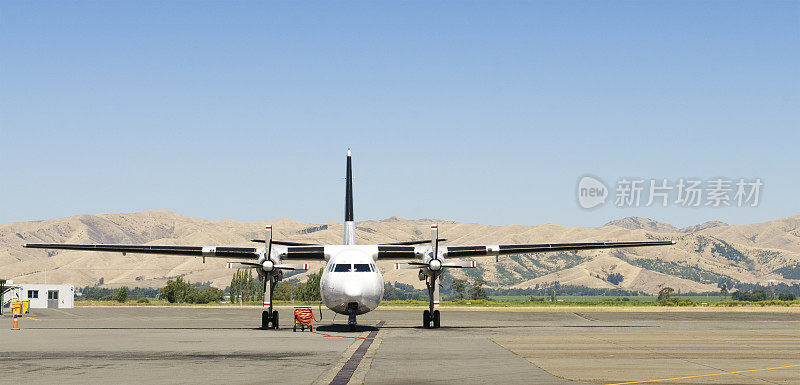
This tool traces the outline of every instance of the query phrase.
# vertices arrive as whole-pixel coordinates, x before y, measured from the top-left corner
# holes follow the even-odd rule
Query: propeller
[[[421,261],[413,261],[405,263],[395,263],[395,269],[419,269],[420,280],[425,280],[429,295],[429,309],[424,312],[423,319],[423,326],[427,328],[431,327],[431,322],[434,328],[439,328],[439,312],[438,308],[440,304],[440,286],[438,282],[446,268],[475,268],[477,265],[475,261],[468,261],[446,262],[444,258],[444,253],[440,253],[439,248],[438,225],[431,225],[431,240],[430,238],[431,249],[430,253],[424,256]]]
[[[279,256],[272,254],[272,225],[265,225],[266,236],[264,242],[266,247],[264,252],[258,258],[256,263],[250,262],[228,262],[227,267],[230,269],[236,269],[249,268],[254,269],[258,272],[259,276],[263,278],[264,286],[263,306],[267,309],[262,316],[262,328],[266,328],[270,322],[275,329],[278,325],[277,318],[277,312],[273,312],[272,299],[272,293],[278,281],[280,281],[283,275],[282,270],[308,270],[308,264],[289,264],[281,263]]]
[[[429,310],[432,315],[437,307],[438,309],[440,302],[440,287],[437,283],[437,279],[441,276],[443,267],[443,259],[440,259],[438,248],[438,225],[431,225],[431,237],[432,257],[428,262],[428,268],[432,273],[429,277],[431,282],[425,282],[428,287],[430,301],[429,302]],[[434,325],[438,326],[438,322],[435,321]],[[437,317],[433,319],[439,319]]]

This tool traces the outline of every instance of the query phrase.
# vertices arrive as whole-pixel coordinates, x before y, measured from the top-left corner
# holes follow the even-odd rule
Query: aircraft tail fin
[[[343,243],[346,245],[355,245],[355,228],[353,212],[353,202],[352,179],[352,167],[351,152],[348,147],[347,157],[346,178],[345,214],[344,231],[344,238]]]

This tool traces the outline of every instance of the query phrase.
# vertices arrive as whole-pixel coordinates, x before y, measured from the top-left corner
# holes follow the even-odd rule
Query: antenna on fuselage
[[[346,178],[345,216],[343,244],[348,245],[355,245],[355,229],[353,211],[353,202],[352,179],[352,170],[351,151],[348,147],[347,155]]]

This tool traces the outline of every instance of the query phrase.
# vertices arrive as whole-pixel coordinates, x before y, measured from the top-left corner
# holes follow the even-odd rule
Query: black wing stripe
[[[258,250],[255,248],[231,247],[216,247],[215,256],[220,257],[241,257],[244,255],[248,255],[255,254]]]
[[[128,253],[151,254],[193,256],[203,256],[203,246],[197,246],[154,245],[120,245],[98,244],[52,244],[30,243],[23,246],[29,248],[71,250],[105,252],[117,252]],[[208,257],[221,257],[250,258],[254,257],[257,250],[255,248],[239,247],[215,247],[215,252]]]
[[[142,245],[115,245],[93,244],[25,244],[24,246],[28,248],[55,249],[72,250],[91,251],[124,252],[150,254],[194,255],[202,256],[202,247],[196,246],[164,246]]]
[[[635,247],[669,245],[675,244],[672,241],[644,241],[640,242],[599,242],[577,243],[534,244],[499,245],[499,254],[513,254],[537,252],[560,251],[599,249]]]
[[[454,257],[476,256],[487,255],[487,246],[448,246],[447,249],[447,256]]]
[[[324,246],[291,246],[287,248],[287,252],[286,254],[287,258],[300,259],[324,259]]]
[[[412,246],[402,246],[382,245],[378,245],[378,258],[395,259],[411,258],[415,258],[415,248]]]

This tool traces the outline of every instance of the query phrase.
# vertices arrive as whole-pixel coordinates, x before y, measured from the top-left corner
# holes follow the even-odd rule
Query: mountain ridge
[[[765,222],[743,225],[731,225],[712,221],[710,226],[699,225],[681,229],[644,218],[628,217],[597,227],[566,227],[549,223],[537,225],[488,225],[428,219],[411,220],[395,217],[357,222],[357,243],[370,244],[428,238],[427,225],[439,222],[441,236],[448,239],[445,245],[478,244],[610,241],[665,239],[677,240],[676,246],[630,249],[582,251],[578,253],[546,253],[504,257],[496,264],[493,257],[476,258],[481,268],[471,272],[451,270],[453,276],[463,278],[483,277],[491,287],[530,287],[555,282],[593,287],[617,288],[652,293],[660,286],[669,285],[679,291],[714,291],[720,282],[767,283],[771,282],[800,283],[791,272],[797,266],[800,270],[800,214]],[[251,246],[250,238],[263,238],[262,229],[267,222],[245,222],[193,218],[169,211],[160,210],[132,213],[84,215],[44,220],[0,224],[0,275],[18,282],[39,283],[47,277],[48,282],[70,283],[80,286],[96,284],[102,276],[106,286],[160,286],[168,279],[182,276],[193,281],[210,281],[214,286],[223,287],[229,284],[232,272],[224,268],[224,261],[212,259],[203,264],[200,258],[171,257],[146,255],[22,249],[24,242],[121,243],[176,244]],[[335,244],[340,242],[343,224],[334,222],[310,224],[284,218],[271,221],[275,239]],[[391,270],[391,261],[378,261],[386,279],[424,287],[413,270]],[[624,279],[616,285],[608,282],[607,275],[621,273]],[[320,262],[312,262],[312,272],[324,265]]]

